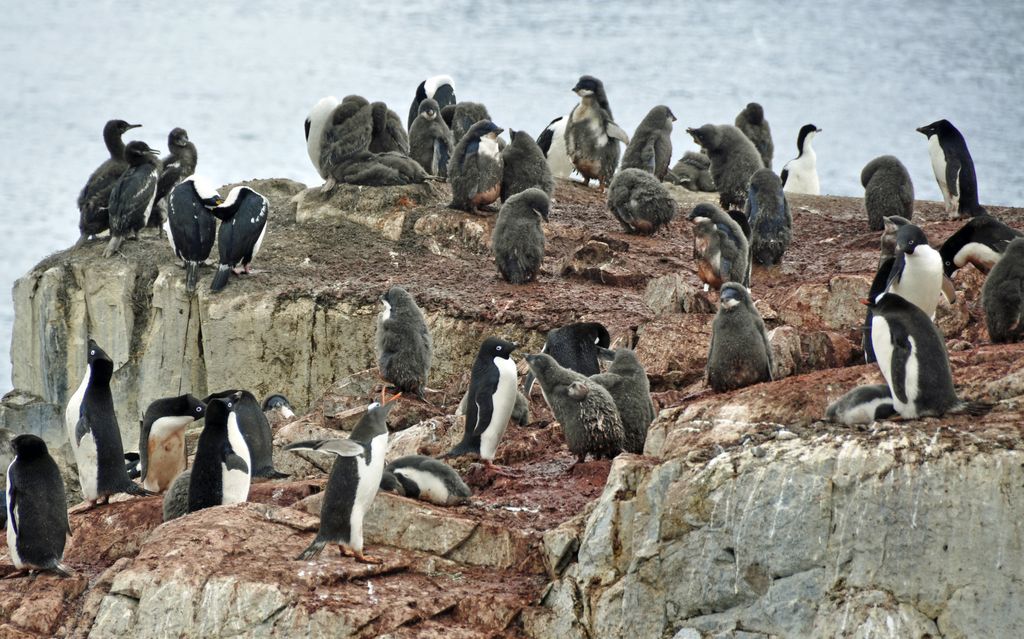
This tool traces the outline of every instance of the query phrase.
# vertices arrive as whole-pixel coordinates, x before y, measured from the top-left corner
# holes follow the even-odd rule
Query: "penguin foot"
[[[320,193],[325,196],[329,195],[335,187],[337,183],[333,177],[328,177],[320,188]]]
[[[360,552],[356,552],[352,555],[356,561],[362,563],[378,565],[383,563],[383,560],[381,559],[366,555]]]
[[[354,557],[357,553],[347,546],[343,544],[339,544],[339,550],[342,555],[348,557]]]
[[[75,506],[68,510],[68,514],[76,514],[81,512],[85,512],[92,509],[97,506],[98,502],[98,498],[97,500],[87,500]]]

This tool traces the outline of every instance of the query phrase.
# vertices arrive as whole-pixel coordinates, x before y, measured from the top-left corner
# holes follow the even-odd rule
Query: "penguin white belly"
[[[908,336],[908,340],[911,346],[910,353],[906,366],[904,385],[906,390],[907,402],[900,402],[895,396],[893,399],[894,406],[900,415],[905,418],[914,418],[918,417],[918,410],[916,404],[917,397],[919,396],[919,370],[916,345],[916,342],[913,336]]]
[[[948,185],[946,178],[946,162],[945,155],[939,142],[938,136],[934,135],[928,137],[929,153],[934,174],[941,192],[948,213],[951,209],[950,205],[951,203]]]
[[[266,233],[268,224],[265,223],[255,244],[252,252],[250,261],[255,259],[260,249]]]
[[[310,123],[307,141],[307,151],[314,167],[322,178],[326,179],[325,171],[320,167],[320,159],[324,130],[329,117],[340,102],[333,96],[329,96],[322,99],[314,106],[309,115],[308,119]]]
[[[407,478],[416,484],[419,488],[420,493],[419,498],[432,503],[440,505],[447,505],[450,497],[449,492],[442,480],[434,474],[414,468],[400,468],[395,470],[395,475],[400,475]]]
[[[789,172],[784,187],[784,192],[803,194],[820,195],[820,189],[816,165],[816,156],[812,149],[807,148],[801,156],[787,163],[783,169]]]
[[[480,154],[497,159],[499,155],[499,148],[497,140],[489,137],[483,137],[480,139],[479,150]]]
[[[970,262],[983,270],[989,270],[1002,258],[1002,254],[997,252],[986,244],[975,242],[971,242],[960,249],[954,257],[954,264],[959,268],[966,266]]]
[[[82,437],[80,444],[74,451],[78,470],[80,484],[84,500],[95,500],[98,496],[98,454],[95,439],[90,431]]]
[[[87,366],[85,374],[82,381],[69,400],[65,412],[65,421],[66,431],[68,435],[73,452],[77,455],[76,431],[84,395],[91,377],[91,368]]]
[[[355,498],[351,513],[349,545],[354,551],[361,552],[363,545],[363,532],[362,527],[364,516],[369,509],[379,489],[385,463],[385,457],[387,453],[387,434],[384,433],[373,438],[370,445],[371,453],[371,460],[369,464],[365,463],[363,455],[356,457],[356,465],[358,480]]]
[[[170,244],[173,254],[177,257],[179,257],[173,235],[171,231],[170,223],[169,214],[163,222],[162,227],[167,238]]]
[[[7,516],[6,535],[7,543],[11,560],[16,569],[21,569],[23,564],[17,550],[17,537],[13,529],[19,524],[17,509],[12,506],[12,483],[10,479],[10,470],[14,463],[13,460],[7,469],[6,504]]]
[[[250,453],[238,426],[237,415],[233,412],[228,415],[227,423],[228,441],[235,454],[242,458],[248,471],[243,471],[239,469],[229,469],[222,464],[222,504],[240,503],[247,500],[251,479],[252,466]]]
[[[514,405],[516,397],[517,369],[515,363],[509,358],[495,357],[493,361],[499,372],[499,380],[494,394],[492,398],[492,410],[491,419],[481,436],[480,451],[481,458],[485,460],[493,460],[497,446],[508,424]]]
[[[565,133],[567,118],[563,118],[550,126],[553,133],[551,144],[547,156],[547,160],[553,177],[566,179],[570,178],[571,174],[575,169],[569,156],[566,144]]]
[[[906,262],[901,279],[890,287],[890,292],[899,295],[925,312],[933,320],[942,290],[943,272],[941,255],[933,249],[927,246],[918,246],[913,254],[906,255]]]
[[[876,315],[872,319],[872,346],[876,356],[876,361],[888,385],[893,398],[894,407],[900,413],[899,401],[893,392],[892,373],[892,358],[893,350],[888,322],[880,316]]]
[[[841,423],[846,425],[869,424],[874,422],[876,411],[880,406],[893,403],[891,399],[887,398],[876,398],[864,403],[859,404],[841,414]]]

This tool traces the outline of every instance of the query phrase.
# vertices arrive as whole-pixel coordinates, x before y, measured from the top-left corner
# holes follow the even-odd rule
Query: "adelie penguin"
[[[763,320],[755,307],[746,288],[735,282],[729,282],[722,286],[718,311],[712,324],[712,335],[706,369],[706,379],[708,386],[718,393],[772,380],[772,354]]]
[[[600,373],[599,358],[607,358],[606,351],[610,345],[610,335],[606,327],[598,322],[577,322],[553,329],[547,333],[546,340],[541,352],[552,356],[558,364],[588,377]],[[531,391],[535,377],[529,372],[524,379],[524,390],[528,396]]]
[[[826,420],[847,425],[870,424],[879,420],[888,419],[896,414],[891,393],[887,384],[875,384],[856,387],[828,406],[825,415]]]
[[[779,264],[792,239],[792,218],[789,205],[784,193],[781,181],[770,169],[765,168],[755,172],[751,177],[745,212],[751,229],[750,246],[750,258],[753,263],[764,266],[770,266]]]
[[[424,101],[432,100],[437,104],[436,109],[439,115],[442,108],[457,103],[453,79],[447,75],[438,75],[426,79],[419,84],[409,110],[408,121],[411,136],[412,125],[417,117],[422,111],[421,106]]]
[[[942,195],[947,213],[957,212],[960,217],[971,217],[985,213],[985,209],[980,205],[975,167],[964,137],[956,127],[947,120],[943,119],[915,129],[927,137],[932,167]]]
[[[593,76],[583,75],[572,90],[580,97],[580,102],[573,108],[566,123],[565,136],[567,153],[577,171],[582,175],[585,181],[597,179],[603,189],[609,184],[618,164],[620,155],[619,143],[629,144],[630,139],[627,133],[614,122],[603,83]]]
[[[363,554],[363,521],[381,485],[388,445],[387,414],[395,404],[391,402],[383,405],[372,404],[347,439],[290,443],[285,449],[290,451],[307,450],[331,453],[337,456],[327,481],[321,510],[319,530],[314,540],[296,559],[303,560],[316,558],[327,544],[338,544],[341,553],[364,563],[381,563],[378,559]]]
[[[183,181],[194,174],[197,163],[197,150],[194,144],[189,140],[187,131],[181,127],[172,129],[168,136],[168,143],[169,155],[161,159],[161,166],[154,206],[147,222],[147,226],[152,228],[161,227],[165,222],[167,215],[167,204],[165,200],[174,188]]]
[[[589,378],[605,387],[613,398],[622,423],[624,435],[623,449],[628,452],[642,455],[648,430],[656,415],[655,407],[651,398],[649,381],[645,370],[634,352],[627,348],[621,348],[614,351],[611,364],[606,372],[594,375]]]
[[[59,467],[50,455],[44,440],[32,434],[20,434],[11,441],[15,456],[6,470],[6,538],[10,559],[17,571],[51,571],[65,578],[71,575],[62,562],[67,538],[71,533],[66,504],[65,490]],[[15,576],[9,573],[5,578]]]
[[[627,233],[646,235],[653,235],[663,227],[667,227],[676,214],[676,201],[653,173],[636,168],[625,168],[618,172],[612,180],[608,192],[608,206],[613,215]]]
[[[252,463],[249,450],[239,426],[238,416],[236,411],[240,393],[231,396],[213,398],[207,403],[205,424],[198,440],[194,462],[190,471],[187,500],[188,505],[187,512],[193,512],[210,507],[245,502],[248,496],[252,477]]]
[[[395,152],[408,155],[410,150],[409,137],[405,128],[401,126],[400,118],[394,111],[390,110],[384,102],[375,102],[370,105],[372,121],[371,140],[368,149],[371,153],[382,153]]]
[[[863,169],[861,175],[861,183],[865,190],[864,200],[867,213],[869,229],[877,231],[884,229],[884,218],[896,216],[909,220],[913,218],[914,202],[914,188],[909,174],[905,166],[895,156],[885,155],[871,160]]]
[[[554,180],[547,162],[542,151],[533,138],[522,131],[510,131],[511,141],[501,152],[503,167],[501,185],[501,198],[503,203],[516,194],[531,188],[541,189],[550,198],[554,191]]]
[[[951,277],[959,269],[971,263],[984,273],[988,273],[1000,261],[1010,242],[1017,238],[1024,236],[1021,232],[1008,226],[991,215],[983,214],[971,219],[944,242],[939,251],[946,276]]]
[[[80,385],[70,398],[65,411],[65,424],[78,469],[79,479],[85,503],[78,510],[91,508],[100,503],[107,503],[110,496],[119,493],[138,495],[152,494],[131,481],[125,463],[124,451],[110,387],[110,383],[113,372],[113,363],[107,354],[90,338],[87,348],[88,367]]]
[[[434,176],[447,177],[450,158],[455,146],[452,133],[448,126],[440,116],[440,110],[437,102],[431,99],[421,101],[419,114],[412,123],[409,134],[410,142],[410,156],[419,163],[426,172]]]
[[[453,199],[449,207],[474,213],[496,201],[500,194],[503,164],[496,137],[504,130],[487,119],[474,124],[456,145],[449,167],[449,180],[451,184]]]
[[[165,228],[168,239],[175,256],[182,261],[186,271],[186,290],[190,296],[195,293],[200,265],[209,258],[216,236],[216,221],[211,211],[215,207],[224,202],[215,189],[202,178],[190,176],[175,187],[168,196],[168,213]]]
[[[90,237],[103,232],[109,228],[109,203],[111,190],[118,179],[129,167],[125,154],[125,145],[121,137],[129,130],[143,126],[138,124],[130,124],[123,120],[110,120],[105,125],[103,131],[103,139],[109,154],[108,158],[93,171],[79,195],[77,202],[80,214],[79,225],[80,234],[79,245]]]
[[[696,129],[690,128],[686,129],[695,142],[705,150],[710,160],[710,169],[713,180],[719,194],[720,203],[723,209],[734,207],[742,209],[746,200],[749,181],[754,172],[764,167],[759,153],[750,140],[736,126],[706,124]]]
[[[488,466],[492,466],[498,445],[506,429],[516,401],[518,370],[510,354],[518,347],[514,343],[495,337],[489,337],[482,343],[471,371],[464,435],[460,443],[444,456],[451,458],[475,453]]]
[[[544,154],[553,178],[569,179],[575,168],[569,156],[566,145],[565,132],[568,119],[565,115],[552,120],[537,139],[538,146]]]
[[[218,234],[219,264],[211,285],[211,291],[215,292],[223,289],[227,284],[231,274],[251,273],[250,265],[261,247],[266,231],[269,209],[269,201],[265,197],[247,186],[235,186],[229,193],[226,199],[219,205],[210,210],[221,222]]]
[[[486,120],[491,120],[488,110],[484,104],[475,102],[461,102],[451,106],[442,108],[442,119],[446,111],[450,113],[451,120],[448,124],[453,133],[453,138],[458,144],[476,123]],[[498,143],[503,143],[499,138]]]
[[[715,192],[716,188],[710,170],[711,162],[709,157],[702,153],[687,151],[666,176],[666,180],[679,185],[691,191],[700,192]]]
[[[812,124],[806,124],[800,129],[797,142],[798,150],[798,156],[786,163],[781,174],[784,190],[788,193],[819,195],[820,191],[819,181],[816,166],[816,155],[812,146],[813,137],[822,130]]]
[[[264,413],[275,411],[279,412],[284,419],[291,419],[295,417],[294,411],[290,403],[286,397],[280,394],[274,394],[267,397],[262,404],[262,409]]]
[[[188,393],[177,397],[162,398],[154,401],[147,407],[142,420],[139,437],[139,447],[142,485],[145,489],[155,493],[162,492],[168,489],[175,478],[187,467],[187,452],[185,442],[185,429],[194,422],[205,417],[206,404]]]
[[[389,474],[395,483],[382,481],[381,489],[388,490],[386,485],[393,486],[396,482],[401,488],[404,496],[425,501],[443,506],[451,506],[461,504],[468,500],[472,493],[456,471],[442,461],[419,455],[409,455],[397,459],[384,468],[385,481]]]
[[[144,227],[153,207],[156,195],[160,165],[156,150],[150,148],[145,142],[133,141],[126,146],[125,155],[129,167],[116,181],[110,193],[109,208],[110,240],[103,253],[103,257],[107,258],[117,252],[126,236],[137,237],[139,231]]]
[[[649,111],[637,128],[623,155],[621,169],[633,168],[642,170],[652,174],[660,181],[665,179],[668,170],[672,149],[671,134],[676,118],[669,107],[660,104]]]
[[[1024,239],[1018,238],[1010,242],[1001,259],[992,269],[985,281],[982,292],[982,299],[987,327],[991,341],[996,343],[1021,341],[1024,337]]]
[[[246,446],[250,461],[251,478],[284,479],[287,475],[276,470],[273,465],[273,433],[269,422],[259,402],[253,394],[246,390],[231,389],[211,394],[202,400],[208,405],[218,398],[232,403],[230,416],[241,434]]]
[[[751,102],[736,116],[734,123],[752,142],[760,155],[765,168],[771,169],[773,159],[774,147],[769,123],[764,117],[764,109],[759,103]]]
[[[698,277],[709,287],[717,290],[727,281],[739,282],[745,285],[749,284],[750,267],[749,262],[749,243],[744,230],[735,219],[711,203],[700,203],[692,210],[688,218],[694,225],[694,258],[696,262]]]
[[[547,193],[536,188],[529,188],[511,197],[504,203],[499,211],[492,236],[492,246],[498,271],[505,280],[513,284],[525,284],[535,280],[541,267],[545,252],[545,238],[542,224],[548,221],[550,204]]]
[[[376,336],[376,351],[381,377],[401,393],[414,393],[422,399],[427,388],[427,381],[432,361],[432,338],[423,313],[411,295],[403,287],[393,286],[381,296],[382,310],[378,317]]]

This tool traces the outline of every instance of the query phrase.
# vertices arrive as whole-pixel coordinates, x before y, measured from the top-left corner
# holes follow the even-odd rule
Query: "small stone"
[[[782,429],[777,432],[774,439],[782,441],[789,440],[798,438],[798,435],[786,429]]]

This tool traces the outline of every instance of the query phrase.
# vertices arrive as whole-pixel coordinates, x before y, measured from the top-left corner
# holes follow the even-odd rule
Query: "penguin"
[[[427,100],[434,100],[436,104],[436,109],[439,115],[441,109],[457,103],[453,79],[447,75],[438,75],[426,79],[418,85],[414,98],[410,107],[408,119],[408,126],[410,130],[410,137],[413,123],[421,111],[422,103]]]
[[[982,291],[982,298],[986,323],[991,340],[996,343],[1021,341],[1024,336],[1024,238],[1018,237],[1009,243],[1002,257],[991,270],[986,279]]]
[[[897,234],[897,250],[884,290],[885,294],[896,294],[921,308],[930,318],[934,318],[940,295],[943,293],[944,281],[941,254],[929,246],[927,237],[919,227],[913,224],[906,224],[901,227]],[[871,299],[877,300],[879,295]]]
[[[492,120],[485,105],[481,103],[471,102],[461,102],[454,105],[451,111],[451,122],[449,122],[449,126],[453,133],[453,138],[457,145],[462,139],[476,123],[485,120]],[[442,107],[442,115],[444,111],[444,107]]]
[[[419,455],[409,455],[397,459],[385,467],[385,475],[392,475],[403,489],[402,495],[443,506],[453,506],[466,502],[473,493],[456,471],[442,461]],[[380,488],[385,489],[383,480]]]
[[[497,447],[508,424],[516,401],[518,371],[510,354],[518,347],[513,343],[493,336],[485,339],[480,348],[471,372],[469,391],[470,400],[467,408],[464,434],[460,443],[447,453],[444,457],[455,457],[476,453],[487,466],[492,466]]]
[[[826,410],[825,419],[832,422],[848,425],[869,424],[879,420],[888,419],[896,414],[893,403],[893,399],[887,384],[875,384],[856,387],[828,406]]]
[[[696,262],[698,276],[706,285],[719,290],[725,282],[732,281],[747,285],[749,281],[749,243],[743,229],[735,219],[711,203],[700,203],[688,214],[688,219],[694,223],[694,258]]]
[[[379,153],[396,152],[406,155],[410,152],[409,138],[405,127],[401,126],[400,118],[394,111],[390,110],[384,102],[375,102],[370,105],[372,122],[371,139],[368,149],[371,153]]]
[[[581,374],[558,365],[554,358],[546,353],[526,355],[527,365],[540,384],[545,400],[549,405],[556,420],[561,424],[570,452],[576,456],[576,463],[583,463],[588,454],[596,458],[613,458],[622,450],[624,443],[623,426],[614,401],[607,389],[597,382]]]
[[[422,399],[427,388],[427,381],[432,361],[432,337],[423,313],[411,295],[401,286],[393,286],[381,296],[382,310],[378,317],[376,333],[376,351],[381,377],[393,386],[397,392],[414,393]]]
[[[974,217],[945,241],[939,251],[943,264],[944,274],[950,278],[957,270],[969,264],[973,264],[984,273],[988,273],[1001,258],[1011,240],[1024,236],[1021,232],[1006,225],[991,215],[983,214]]]
[[[932,167],[942,195],[947,213],[957,212],[960,217],[972,217],[987,212],[980,204],[975,167],[964,137],[956,127],[947,120],[943,119],[915,129],[927,137]]]
[[[743,132],[754,145],[761,157],[764,168],[771,169],[773,160],[774,146],[768,121],[764,119],[764,111],[762,105],[752,101],[735,117],[734,125]]]
[[[305,137],[307,144],[307,152],[313,165],[320,177],[325,179],[329,176],[321,163],[325,129],[329,124],[333,114],[339,103],[338,99],[333,96],[327,96],[318,101],[311,110],[305,121]]]
[[[529,401],[523,393],[517,391],[515,402],[510,419],[519,426],[524,426],[530,423]],[[455,413],[455,417],[465,416],[468,410],[469,394],[468,388]]]
[[[751,177],[745,212],[751,232],[750,245],[750,258],[753,263],[764,266],[779,265],[792,239],[792,218],[789,205],[784,193],[780,178],[770,169],[766,168],[755,172]]]
[[[474,124],[456,145],[449,166],[449,176],[453,197],[449,207],[474,213],[497,200],[500,194],[503,165],[501,155],[498,148],[497,137],[503,130],[487,119]]]
[[[451,131],[441,117],[437,102],[432,99],[425,99],[420,104],[420,112],[411,125],[409,134],[410,156],[420,164],[425,172],[440,177],[447,177],[448,163],[455,145]]]
[[[861,331],[862,335],[862,346],[865,356],[865,363],[874,363],[876,359],[873,348],[871,331],[872,321],[872,308],[871,300],[875,300],[885,293],[895,259],[895,241],[893,251],[888,257],[883,257],[870,286],[867,298],[863,302],[867,308]],[[883,232],[883,254],[885,250],[885,236]]]
[[[619,143],[629,144],[630,139],[627,133],[614,122],[603,84],[600,80],[592,76],[583,75],[572,90],[580,97],[580,101],[570,113],[565,130],[566,150],[575,168],[583,177],[585,182],[597,178],[602,189],[607,187],[618,165],[620,152]]]
[[[814,136],[823,130],[812,124],[806,124],[800,129],[797,142],[798,150],[798,156],[786,163],[781,174],[781,178],[785,192],[816,195],[821,194],[816,166],[816,155],[811,144]]]
[[[702,153],[687,151],[666,176],[666,180],[692,191],[701,192],[715,192],[716,188],[710,170],[711,162],[709,157]]]
[[[566,125],[569,119],[565,116],[561,116],[551,121],[538,138],[537,143],[545,156],[551,173],[554,178],[569,179],[575,169],[567,151],[565,135]]]
[[[94,170],[79,194],[77,202],[80,214],[79,223],[80,236],[79,245],[90,237],[103,232],[109,228],[109,207],[110,192],[120,176],[130,167],[125,156],[125,145],[121,137],[129,130],[141,127],[141,124],[130,124],[123,120],[110,120],[104,126],[103,139],[110,156]]]
[[[706,380],[709,387],[717,392],[724,392],[759,383],[772,381],[772,354],[763,320],[755,307],[746,288],[735,282],[729,282],[721,287],[719,308],[712,325],[712,334],[706,369]]]
[[[513,284],[525,284],[535,280],[541,267],[545,252],[545,239],[542,223],[548,221],[550,202],[547,194],[539,188],[529,188],[510,197],[500,208],[492,235],[492,246],[498,271],[505,280]]]
[[[150,148],[144,141],[132,141],[126,146],[125,155],[129,167],[116,181],[110,192],[109,209],[110,240],[103,253],[103,258],[109,258],[118,250],[125,237],[136,236],[145,225],[155,201],[160,165],[156,150]]]
[[[185,430],[189,425],[205,416],[206,404],[190,394],[185,394],[180,396],[158,399],[149,404],[144,414],[139,435],[139,446],[142,487],[154,493],[162,492],[168,489],[175,477],[186,469],[187,461],[187,453],[185,441]]]
[[[335,182],[374,187],[420,184],[433,179],[441,179],[427,174],[416,160],[401,152],[372,153],[368,151],[361,151],[350,157],[342,164],[335,167],[331,176]],[[325,187],[321,187],[321,192],[325,192],[326,182]]]
[[[188,488],[188,513],[215,506],[239,503],[247,501],[252,475],[252,466],[249,449],[240,429],[236,403],[242,397],[240,392],[230,396],[207,398],[205,423],[197,444],[195,458],[190,472]]]
[[[167,215],[167,204],[165,200],[175,186],[194,174],[197,163],[197,150],[194,144],[190,141],[186,130],[180,127],[172,129],[168,136],[168,143],[169,155],[161,159],[161,169],[159,175],[155,203],[147,223],[148,227],[161,227],[165,222]]]
[[[391,492],[401,496],[406,496],[404,487],[395,475],[385,470],[382,474],[381,482],[379,490],[387,492]]]
[[[863,169],[861,175],[861,183],[865,190],[864,200],[868,218],[869,229],[873,231],[883,230],[884,226],[883,218],[891,216],[899,216],[909,220],[913,218],[914,200],[914,190],[911,178],[906,168],[894,155],[884,155],[871,160]]]
[[[896,251],[897,235],[900,228],[905,225],[912,223],[908,219],[898,215],[888,216],[883,218],[883,232],[880,239],[880,264],[888,258],[894,258]]]
[[[541,351],[553,357],[558,364],[587,377],[600,373],[599,358],[606,357],[601,353],[610,346],[610,334],[603,324],[596,322],[582,322],[569,324],[549,331]],[[524,380],[524,390],[528,396],[531,392],[534,380],[533,374],[528,372]]]
[[[690,128],[686,129],[695,142],[705,150],[710,160],[711,175],[718,191],[721,207],[727,210],[735,206],[740,209],[744,207],[749,181],[754,172],[764,167],[759,153],[750,140],[736,126],[706,124],[696,129]]]
[[[516,194],[531,188],[541,189],[550,198],[554,191],[554,180],[549,166],[543,152],[531,136],[522,131],[510,131],[511,141],[501,152],[503,166],[500,195],[503,203]]]
[[[246,390],[231,389],[214,393],[203,399],[203,403],[208,405],[216,399],[228,400],[233,404],[231,416],[235,421],[247,448],[251,478],[277,479],[287,477],[287,475],[276,470],[273,465],[273,433],[269,422],[260,404],[254,395]]]
[[[222,290],[227,284],[232,270],[235,274],[250,273],[250,264],[258,253],[265,236],[269,211],[269,202],[266,197],[246,186],[237,186],[232,188],[227,197],[222,203],[211,209],[211,213],[221,221],[218,233],[219,265],[211,285],[211,291],[216,292]]]
[[[621,170],[613,177],[608,190],[608,207],[625,232],[633,234],[652,235],[658,232],[663,225],[667,228],[676,213],[676,203],[668,191],[651,172],[636,168],[626,168]]]
[[[50,455],[44,440],[32,434],[20,434],[10,442],[15,456],[7,469],[5,499],[7,545],[11,561],[18,571],[51,571],[63,577],[70,577],[68,570],[62,563],[67,539],[71,532],[66,505],[65,490],[59,467]]]
[[[295,417],[293,409],[286,397],[280,394],[274,394],[267,397],[262,404],[262,409],[264,413],[272,411],[279,411],[284,419],[291,419]]]
[[[189,512],[188,508],[189,486],[191,479],[191,470],[183,470],[173,481],[165,493],[163,498],[162,507],[162,521],[166,522],[185,515]]]
[[[141,457],[140,453],[132,451],[124,453],[125,467],[130,479],[134,480],[141,477]]]
[[[313,450],[332,453],[338,456],[328,477],[321,509],[319,530],[313,542],[298,556],[297,560],[307,560],[317,557],[328,543],[338,544],[342,554],[355,557],[357,561],[368,563],[382,563],[377,559],[363,554],[363,520],[379,489],[383,474],[388,444],[387,414],[396,402],[380,405],[373,403],[347,439],[292,443],[285,450]]]
[[[660,105],[651,109],[638,126],[632,139],[627,146],[624,152],[620,169],[634,168],[651,173],[660,181],[664,180],[668,170],[672,149],[671,134],[676,117],[668,106]]]
[[[216,236],[216,222],[211,209],[222,203],[222,199],[214,188],[201,177],[189,176],[174,188],[168,196],[168,213],[164,228],[172,250],[177,258],[183,261],[186,271],[186,290],[190,296],[195,293],[200,265],[209,258]]]
[[[623,450],[636,454],[643,454],[648,428],[655,418],[656,412],[650,393],[650,384],[645,370],[633,350],[626,348],[621,348],[614,351],[612,362],[606,372],[590,376],[590,379],[607,389],[613,399],[621,421],[624,433]]]

